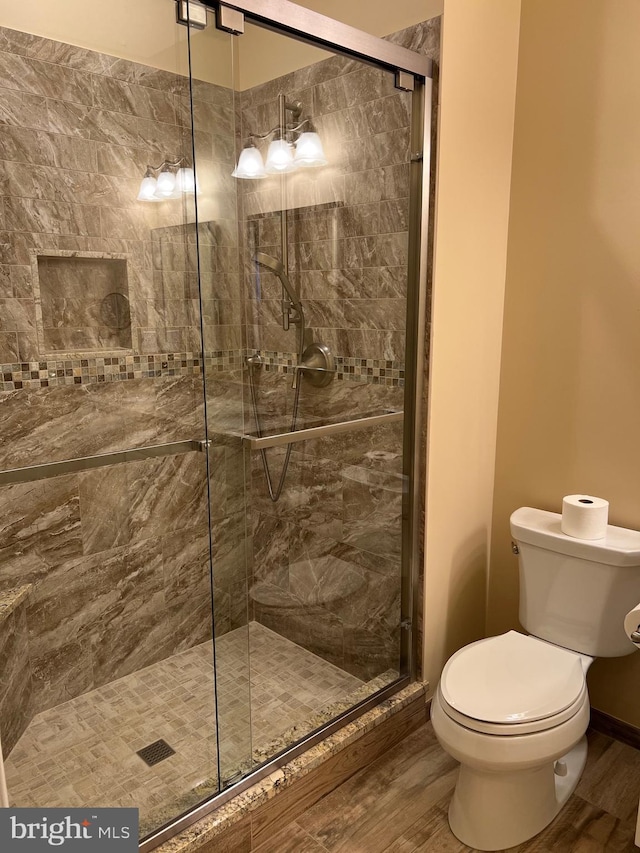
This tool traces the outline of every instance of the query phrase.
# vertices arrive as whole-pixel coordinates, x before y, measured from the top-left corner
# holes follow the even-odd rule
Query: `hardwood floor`
[[[447,820],[447,807],[456,781],[457,765],[437,744],[431,725],[426,723],[368,767],[357,773],[255,849],[255,853],[409,853],[457,853],[470,850],[451,834]],[[589,761],[577,790],[563,811],[547,829],[533,839],[511,850],[518,853],[598,853],[603,850],[618,853],[640,853],[634,842],[637,809],[640,796],[640,751],[596,732],[589,732]]]

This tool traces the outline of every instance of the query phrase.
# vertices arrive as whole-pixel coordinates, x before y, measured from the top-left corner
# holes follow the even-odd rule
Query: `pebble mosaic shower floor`
[[[213,643],[207,642],[36,715],[5,763],[11,804],[20,807],[128,806],[140,808],[141,827],[144,834],[217,790],[216,700],[213,682]],[[235,630],[216,640],[216,662],[220,734],[220,771],[226,781],[249,767],[280,739],[289,740],[286,733],[297,727],[300,736],[316,726],[309,724],[322,710],[363,688],[363,682],[255,622]],[[136,752],[162,738],[176,751],[174,755],[149,768]]]

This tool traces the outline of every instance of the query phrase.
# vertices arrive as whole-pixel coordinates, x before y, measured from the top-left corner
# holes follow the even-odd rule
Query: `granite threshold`
[[[214,848],[209,846],[254,812],[290,789],[329,760],[353,746],[362,738],[413,704],[426,705],[427,683],[413,682],[330,734],[322,740],[265,776],[174,836],[163,841],[161,837],[171,830],[169,826],[145,840],[139,848],[146,853],[153,850],[157,853],[199,853]],[[336,779],[336,785],[344,780]]]

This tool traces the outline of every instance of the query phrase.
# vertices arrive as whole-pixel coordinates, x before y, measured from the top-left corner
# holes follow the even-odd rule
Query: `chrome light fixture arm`
[[[284,105],[284,111],[292,113],[295,122],[280,122],[268,131],[260,134],[251,132],[247,135],[249,139],[256,139],[262,141],[270,138],[278,134],[296,133],[310,120],[305,118],[302,122],[297,122],[304,108],[300,102],[288,102],[285,100]],[[284,99],[284,95],[279,95],[279,99]]]

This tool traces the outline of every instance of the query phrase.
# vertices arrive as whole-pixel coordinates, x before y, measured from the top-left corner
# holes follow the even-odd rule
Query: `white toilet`
[[[537,834],[552,821],[576,787],[586,760],[586,731],[589,721],[589,701],[585,677],[594,656],[615,657],[630,654],[635,648],[623,630],[624,615],[640,600],[640,532],[608,525],[605,539],[583,541],[561,533],[561,515],[527,507],[516,510],[511,517],[511,531],[519,558],[520,588],[520,621],[530,636],[513,631],[473,643],[456,652],[445,666],[430,712],[435,733],[442,747],[462,765],[449,810],[449,826],[460,841],[475,849],[493,851],[517,845]]]

